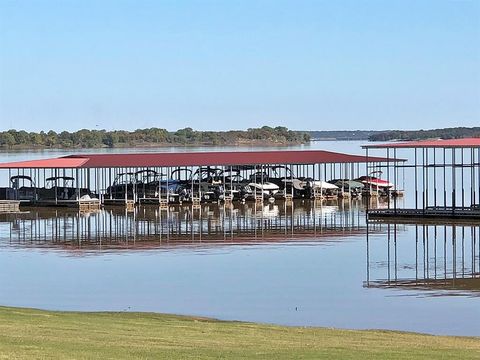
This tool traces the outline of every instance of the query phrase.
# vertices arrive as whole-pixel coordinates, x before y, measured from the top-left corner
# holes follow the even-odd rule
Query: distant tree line
[[[368,140],[371,135],[378,133],[381,131],[367,130],[326,130],[324,131],[307,131],[310,135],[312,140],[320,140],[318,141],[327,140],[337,140],[341,141],[356,140]]]
[[[428,130],[405,131],[395,130],[375,133],[369,136],[369,141],[378,141],[401,140],[420,140],[437,138],[444,139],[449,139],[473,137],[480,137],[480,127],[474,127],[470,128],[464,127],[458,127],[454,128],[448,128]]]
[[[306,143],[310,141],[310,136],[307,132],[289,130],[285,127],[271,127],[265,126],[260,128],[250,128],[245,131],[241,130],[223,131],[196,131],[191,128],[185,128],[172,132],[159,128],[138,129],[134,131],[117,130],[113,131],[84,129],[74,132],[63,131],[58,133],[52,130],[47,132],[31,132],[12,130],[0,132],[0,147],[5,148],[85,148],[108,147],[149,146],[190,145],[229,145],[252,144],[295,144]]]

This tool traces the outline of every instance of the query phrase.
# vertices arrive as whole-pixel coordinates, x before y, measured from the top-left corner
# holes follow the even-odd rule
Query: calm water
[[[232,207],[206,205],[197,210],[187,206],[172,208],[169,212],[146,206],[129,213],[121,209],[110,209],[89,213],[53,209],[0,215],[0,304],[66,310],[152,311],[209,316],[218,318],[266,322],[292,325],[395,329],[440,334],[480,335],[480,326],[476,320],[480,315],[480,227],[468,225],[406,225],[366,224],[362,201],[319,203],[305,201],[289,206],[279,203],[262,206],[236,204]],[[316,143],[315,147],[362,154],[358,143]],[[44,153],[3,153],[1,161],[58,155]],[[412,198],[407,194],[404,201],[408,204]],[[383,202],[370,206],[387,206]]]

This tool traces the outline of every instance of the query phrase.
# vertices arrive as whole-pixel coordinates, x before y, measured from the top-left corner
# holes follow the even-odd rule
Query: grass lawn
[[[55,312],[18,308],[0,307],[0,359],[68,358],[73,359],[99,358],[104,359],[137,358],[195,359],[200,358],[287,359],[440,359],[480,359],[480,338],[446,337],[387,331],[363,331],[314,328],[286,327],[251,323],[220,321],[210,319],[149,313],[103,313]]]

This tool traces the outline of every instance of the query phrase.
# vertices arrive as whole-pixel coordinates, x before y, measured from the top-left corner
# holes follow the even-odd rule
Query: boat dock
[[[356,155],[318,150],[284,151],[252,151],[104,154],[81,154],[48,159],[13,162],[0,164],[0,170],[8,173],[9,182],[0,188],[0,201],[14,201],[2,207],[28,206],[49,207],[73,207],[88,210],[108,206],[120,206],[131,210],[137,205],[150,204],[164,209],[173,204],[187,203],[196,206],[207,203],[254,202],[258,203],[282,201],[289,203],[294,199],[310,199],[320,201],[357,198],[388,199],[384,209],[366,207],[368,219],[479,219],[480,212],[480,138],[400,142],[364,145],[365,155]],[[409,201],[403,201],[407,183],[412,187],[408,192]],[[372,151],[384,151],[383,156],[372,156]]]
[[[368,170],[390,166],[394,162],[403,162],[399,159],[355,155],[319,150],[283,151],[252,151],[206,152],[104,154],[81,154],[48,159],[13,162],[0,164],[0,169],[8,173],[9,182],[0,191],[0,199],[20,202],[18,206],[59,207],[74,207],[82,209],[93,209],[105,206],[122,206],[130,209],[140,204],[152,204],[164,209],[171,204],[191,203],[195,206],[205,203],[254,202],[259,203],[281,201],[291,202],[296,199],[330,200],[340,198],[380,196],[388,197],[393,196],[393,184],[383,179],[369,175]]]
[[[387,180],[392,179],[394,183],[398,183],[398,174],[402,174],[412,187],[409,191],[413,198],[408,207],[403,208],[394,197],[386,209],[367,209],[368,218],[373,220],[386,219],[396,220],[409,219],[425,220],[434,219],[480,220],[480,138],[466,138],[460,139],[413,141],[393,142],[382,144],[369,144],[362,147],[366,150],[366,158],[374,151],[383,151],[386,158],[399,156],[410,160],[401,163],[397,162],[388,162],[382,169]]]

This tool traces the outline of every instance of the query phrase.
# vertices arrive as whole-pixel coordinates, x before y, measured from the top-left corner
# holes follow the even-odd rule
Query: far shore
[[[106,146],[84,147],[54,147],[42,146],[16,145],[10,147],[0,146],[0,151],[44,150],[74,150],[97,149],[111,149],[134,148],[157,148],[180,147],[190,148],[197,147],[210,147],[212,148],[229,146],[242,147],[273,147],[271,148],[280,147],[305,145],[309,143],[295,142],[284,142],[262,141],[257,141],[215,144],[209,143],[191,143],[187,144],[177,143],[148,143],[126,144],[120,144],[112,147]]]

